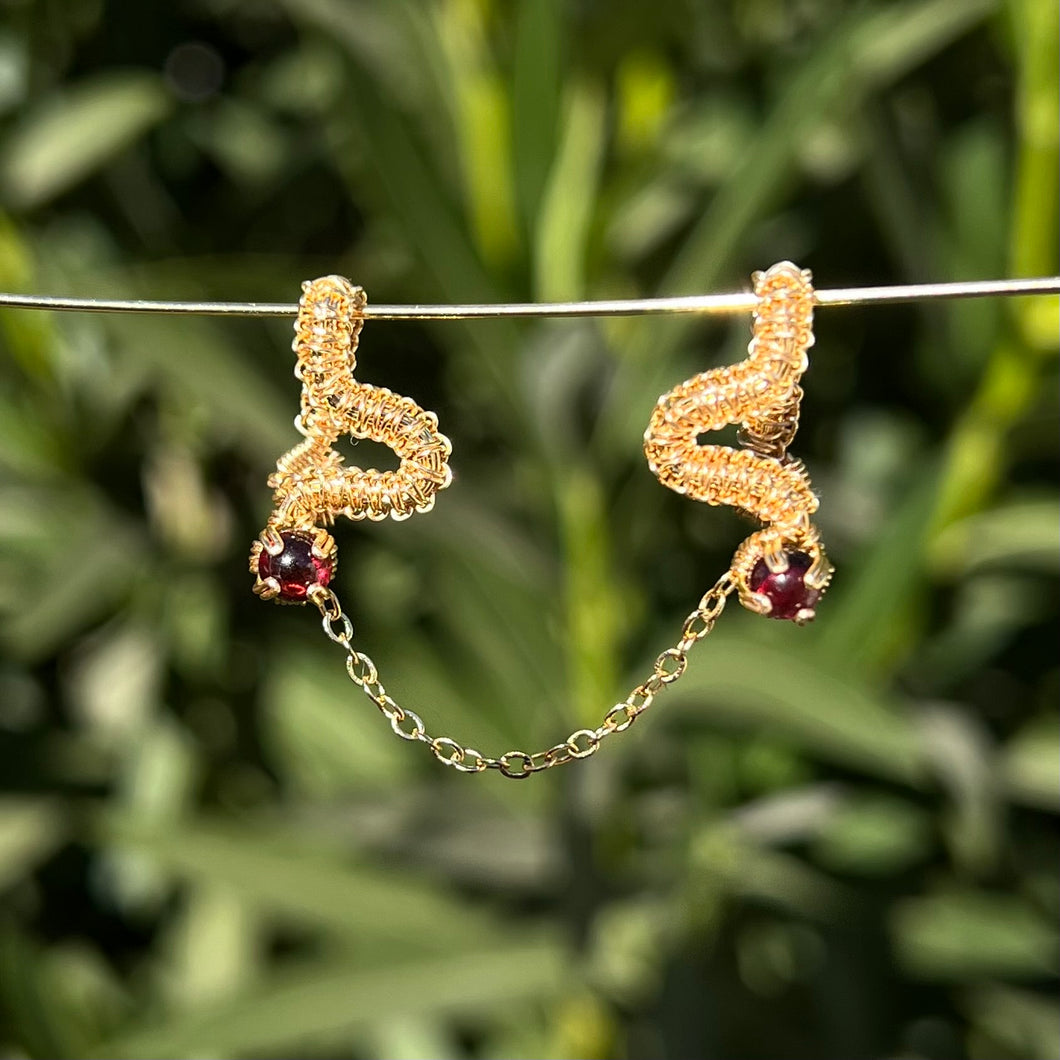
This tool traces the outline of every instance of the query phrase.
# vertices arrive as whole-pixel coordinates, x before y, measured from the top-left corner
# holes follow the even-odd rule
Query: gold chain
[[[630,692],[626,699],[610,708],[597,729],[576,729],[564,741],[545,750],[531,753],[520,750],[511,750],[494,759],[447,736],[431,737],[418,713],[401,706],[388,694],[370,657],[352,647],[353,626],[333,591],[320,586],[311,592],[311,598],[321,611],[324,633],[347,652],[346,669],[349,677],[388,720],[394,733],[402,739],[424,743],[439,762],[465,773],[480,773],[493,768],[511,779],[521,779],[550,768],[593,755],[607,736],[627,730],[641,713],[649,708],[663,688],[679,680],[686,671],[689,651],[711,632],[736,584],[732,572],[728,571],[703,595],[697,607],[686,617],[678,643],[658,654],[650,676]]]

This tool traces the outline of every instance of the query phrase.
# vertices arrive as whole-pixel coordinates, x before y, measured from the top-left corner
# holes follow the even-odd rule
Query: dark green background
[[[290,321],[4,312],[0,320],[0,1055],[6,1057],[667,1058],[1056,1060],[1058,728],[1057,299],[821,309],[797,449],[823,497],[819,522],[838,574],[812,629],[765,621],[731,607],[681,683],[594,759],[521,782],[453,773],[398,739],[351,684],[311,612],[263,605],[251,595],[245,555],[270,506],[264,478],[295,437]],[[54,293],[294,302],[302,278],[340,271],[380,302],[580,299],[741,289],[752,270],[791,257],[825,287],[1057,273],[1057,9],[1054,0],[638,2],[3,0],[0,4],[0,289]],[[643,320],[368,324],[358,374],[434,408],[454,445],[455,480],[432,514],[398,525],[339,525],[339,590],[390,690],[441,732],[492,753],[549,746],[627,694],[747,533],[737,518],[662,490],[640,457],[641,432],[658,394],[695,371],[741,358],[749,321]],[[365,442],[347,451],[356,463],[389,459]]]

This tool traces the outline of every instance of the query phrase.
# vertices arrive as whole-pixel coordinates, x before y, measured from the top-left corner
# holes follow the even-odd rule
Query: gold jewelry
[[[294,604],[317,598],[330,582],[338,559],[334,540],[325,528],[340,514],[354,520],[407,519],[412,513],[430,511],[437,492],[450,484],[450,441],[438,431],[437,417],[407,398],[352,378],[366,303],[365,291],[341,276],[329,276],[304,283],[295,326],[296,377],[302,382],[301,411],[294,424],[306,439],[282,456],[267,483],[274,491],[274,510],[250,554],[250,571],[256,575],[254,590],[260,597]],[[342,455],[331,447],[341,435],[385,443],[401,460],[396,472],[345,466]]]
[[[353,647],[353,626],[329,584],[336,546],[323,526],[340,513],[353,518],[401,518],[432,507],[435,492],[449,484],[449,442],[437,432],[437,419],[407,399],[354,381],[351,372],[365,305],[363,291],[335,276],[305,284],[296,325],[297,376],[303,381],[302,411],[296,423],[307,439],[281,458],[271,481],[277,506],[250,556],[259,596],[298,602],[310,599],[320,609],[324,633],[345,651],[347,675],[386,718],[397,737],[426,745],[437,760],[465,774],[496,770],[515,780],[595,753],[606,738],[629,728],[663,690],[686,673],[690,649],[711,633],[732,591],[752,610],[804,623],[810,618],[832,572],[809,518],[818,505],[803,467],[786,454],[797,427],[801,377],[810,345],[813,297],[808,274],[785,262],[754,276],[758,305],[749,357],[739,365],[705,372],[661,397],[644,438],[650,468],[666,486],[708,503],[734,506],[765,524],[740,546],[731,565],[685,619],[678,642],[658,655],[648,676],[605,714],[597,728],[576,730],[561,742],[538,752],[513,750],[492,758],[447,736],[431,736],[419,714],[398,704],[385,689],[372,658]],[[331,445],[342,432],[387,442],[403,460],[398,473],[345,469]],[[698,435],[740,422],[742,450],[698,443]]]
[[[738,364],[706,371],[681,384],[660,398],[645,434],[644,450],[651,470],[666,487],[709,504],[731,506],[765,525],[740,544],[730,568],[741,604],[758,613],[803,624],[813,619],[817,600],[825,590],[833,573],[810,517],[819,506],[804,466],[786,452],[797,430],[802,389],[798,382],[808,363],[807,352],[813,342],[812,321],[814,297],[810,273],[786,261],[752,276],[758,300],[748,358]],[[741,449],[699,443],[699,435],[738,423]]]

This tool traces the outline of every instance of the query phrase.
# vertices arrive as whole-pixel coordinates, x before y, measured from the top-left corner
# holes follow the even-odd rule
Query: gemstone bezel
[[[794,621],[801,624],[814,620],[817,604],[823,589],[806,583],[806,575],[813,565],[813,558],[805,552],[782,552],[783,562],[770,565],[764,557],[756,562],[748,578],[748,587],[763,606],[762,613],[773,619]]]
[[[335,551],[333,541],[326,532],[317,533],[292,530],[266,532],[256,544],[252,568],[257,575],[255,590],[261,597],[285,603],[303,603],[310,599],[314,589],[327,587],[335,571]]]

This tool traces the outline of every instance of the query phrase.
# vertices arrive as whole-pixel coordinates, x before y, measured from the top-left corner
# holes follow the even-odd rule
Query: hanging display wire
[[[432,320],[553,317],[596,317],[675,314],[733,314],[754,311],[758,300],[752,292],[633,299],[542,303],[516,303],[437,305],[415,304],[404,305],[378,304],[367,306],[362,315],[364,320]],[[297,304],[277,303],[77,298],[73,297],[0,293],[0,308],[103,313],[137,313],[256,317],[294,317],[298,311]],[[860,287],[817,290],[814,297],[816,306],[849,306],[948,299],[1051,294],[1060,294],[1060,277],[1035,278]]]

